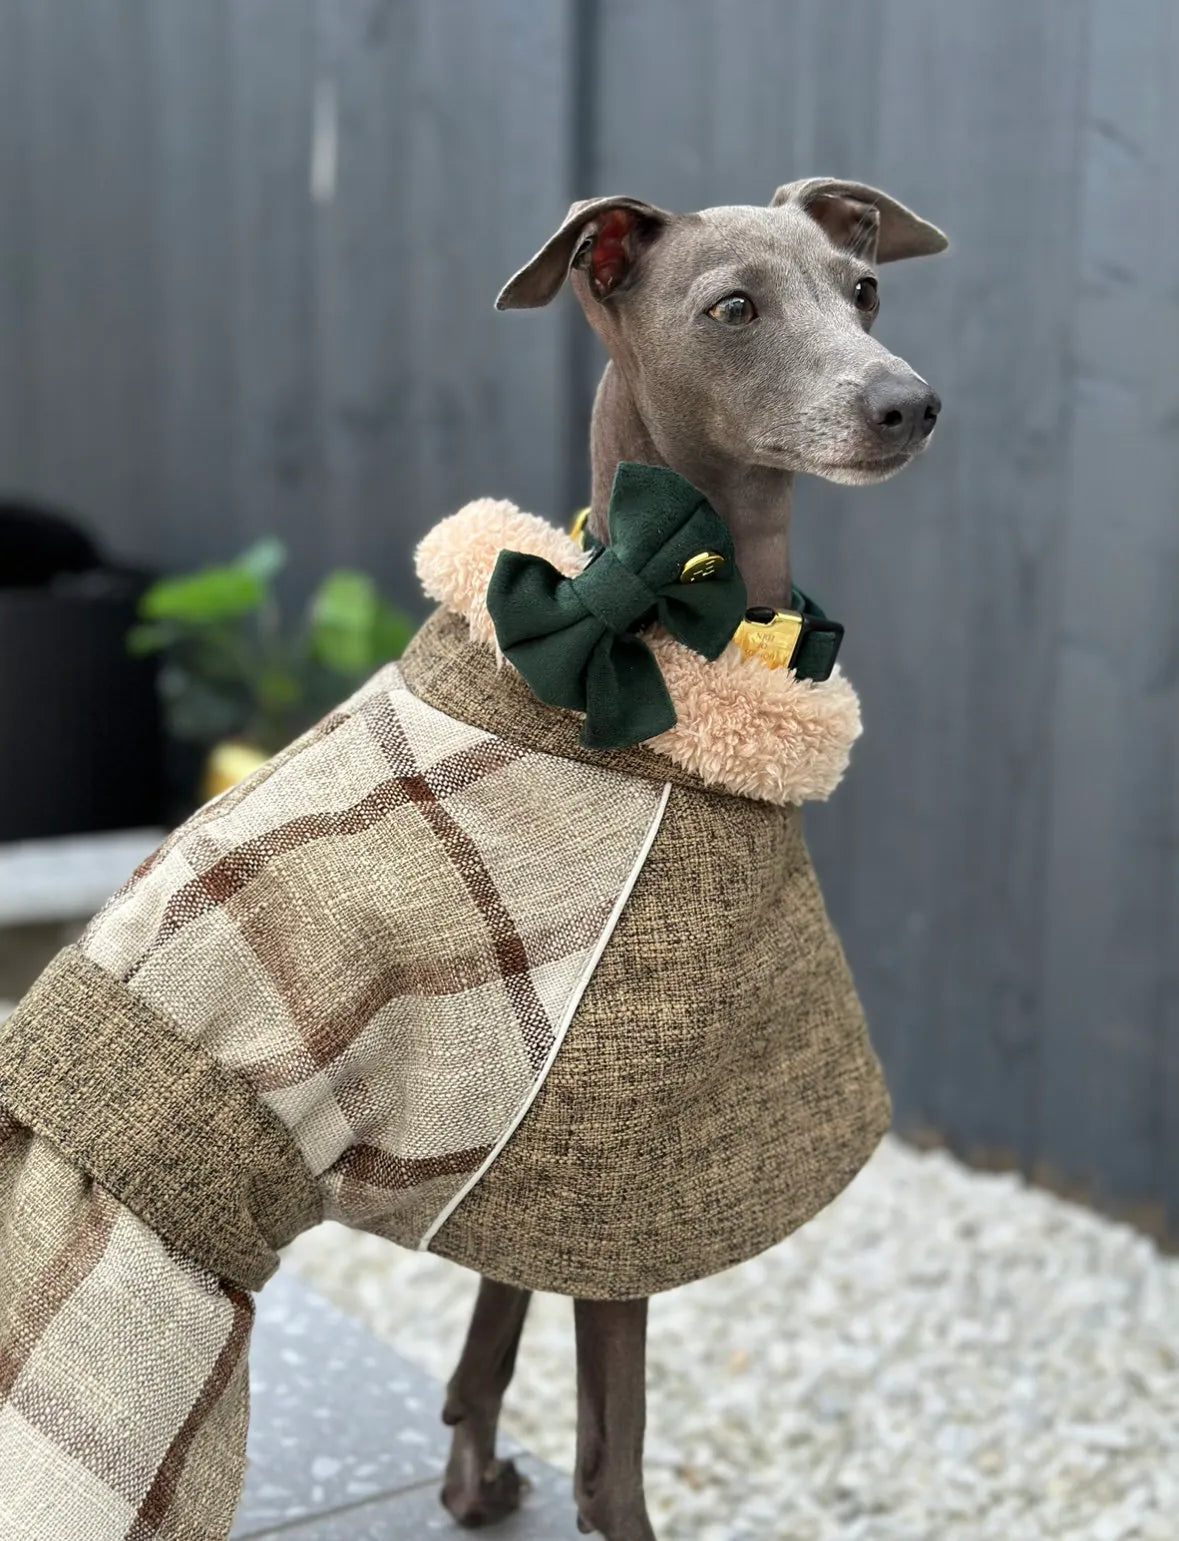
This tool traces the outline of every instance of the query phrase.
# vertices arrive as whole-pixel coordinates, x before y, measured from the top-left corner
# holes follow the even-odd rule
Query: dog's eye
[[[858,310],[867,313],[877,310],[879,303],[878,286],[876,278],[869,276],[864,276],[857,281],[854,291],[854,302]]]
[[[724,298],[709,309],[708,315],[714,319],[728,325],[744,325],[756,319],[757,313],[752,301],[746,294],[735,293]]]

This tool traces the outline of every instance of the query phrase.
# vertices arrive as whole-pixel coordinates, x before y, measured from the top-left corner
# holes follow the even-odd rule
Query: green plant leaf
[[[132,627],[127,632],[125,641],[128,652],[134,657],[145,657],[164,650],[176,643],[178,635],[177,628],[163,623],[147,623]]]
[[[358,624],[367,625],[379,602],[376,586],[371,577],[358,571],[340,569],[327,574],[312,599],[312,618],[316,623],[340,625],[351,628]]]
[[[287,548],[282,540],[273,535],[262,538],[240,555],[234,562],[235,567],[251,574],[263,584],[268,584],[287,563]]]
[[[309,645],[312,656],[325,666],[340,674],[353,675],[364,673],[368,669],[372,653],[372,632],[378,616],[381,601],[371,577],[359,572],[340,570],[328,575],[313,596],[310,607]]]
[[[159,686],[172,736],[207,744],[226,736],[247,736],[270,751],[280,748],[339,700],[341,677],[350,687],[402,652],[414,629],[412,619],[384,600],[370,576],[355,570],[330,572],[313,595],[301,637],[286,631],[271,582],[287,560],[283,541],[270,536],[254,543],[231,563],[164,580],[149,589],[139,604],[141,623],[129,632],[126,645],[135,654],[163,653]]]
[[[411,616],[382,599],[373,629],[371,669],[375,669],[384,663],[400,657],[417,629]]]
[[[256,574],[237,566],[209,567],[188,577],[164,579],[151,586],[143,595],[138,606],[141,618],[148,621],[172,621],[185,624],[209,624],[244,616],[257,610],[265,597],[265,584]]]
[[[295,705],[303,695],[301,683],[293,672],[279,663],[260,668],[255,681],[255,695],[263,711],[269,713],[280,713]]]
[[[386,662],[400,656],[415,630],[412,618],[383,599],[369,575],[341,569],[327,576],[314,596],[310,608],[309,646],[312,658],[335,673],[351,677],[366,676]]]

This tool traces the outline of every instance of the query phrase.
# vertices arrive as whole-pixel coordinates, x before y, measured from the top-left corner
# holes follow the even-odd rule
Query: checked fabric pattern
[[[417,1247],[517,1122],[555,1053],[661,805],[659,785],[533,752],[448,717],[410,694],[393,664],[290,750],[183,826],[98,915],[80,941],[84,954],[213,1056],[243,1074],[292,1132],[324,1194],[326,1215]]]
[[[223,1541],[230,1528],[244,1476],[248,1407],[248,1349],[255,1308],[248,1292],[229,1286],[177,1255],[126,1209],[65,1161],[49,1144],[0,1113],[0,1536],[6,1541]]]

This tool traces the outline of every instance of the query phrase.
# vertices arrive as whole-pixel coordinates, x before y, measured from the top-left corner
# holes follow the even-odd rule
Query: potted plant
[[[157,824],[162,812],[161,736],[153,660],[129,657],[123,645],[128,626],[134,622],[137,602],[152,576],[106,557],[74,516],[18,497],[0,497],[0,843]]]
[[[319,584],[294,628],[285,627],[273,582],[287,560],[283,542],[270,536],[257,542],[231,563],[156,582],[141,596],[138,623],[128,634],[128,646],[134,655],[160,654],[159,686],[168,733],[178,743],[197,746],[203,758],[199,792],[204,800],[230,787],[312,724],[382,664],[399,656],[415,629],[412,619],[383,598],[369,575],[349,570],[332,571]]]

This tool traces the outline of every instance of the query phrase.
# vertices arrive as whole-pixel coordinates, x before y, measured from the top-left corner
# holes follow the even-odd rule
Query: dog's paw
[[[530,1485],[527,1479],[521,1475],[513,1462],[496,1459],[490,1462],[476,1481],[448,1480],[442,1491],[442,1503],[457,1522],[466,1528],[476,1528],[497,1522],[516,1510]]]

